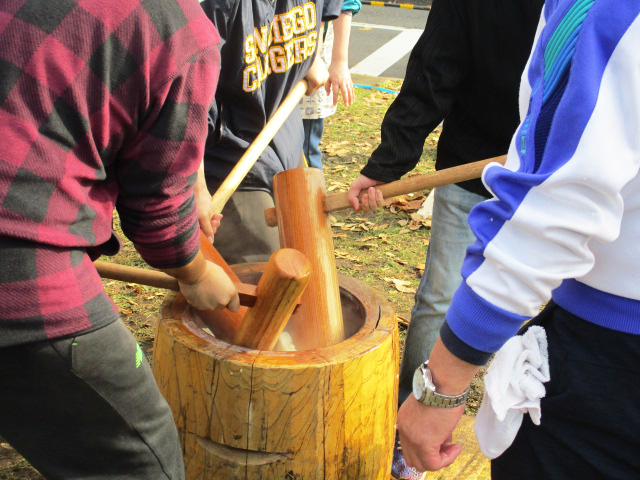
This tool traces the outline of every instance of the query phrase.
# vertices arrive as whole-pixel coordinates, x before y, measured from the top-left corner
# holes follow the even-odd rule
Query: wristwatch
[[[417,400],[425,405],[430,406],[444,408],[453,408],[461,405],[466,401],[469,392],[469,388],[457,395],[447,395],[435,392],[437,391],[432,379],[432,374],[428,367],[428,361],[416,368],[413,379],[413,394]]]

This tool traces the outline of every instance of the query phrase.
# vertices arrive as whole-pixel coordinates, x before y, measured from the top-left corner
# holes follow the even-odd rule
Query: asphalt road
[[[383,77],[404,78],[409,53],[423,30],[429,12],[424,10],[403,9],[390,7],[379,7],[363,5],[362,9],[353,19],[349,49],[349,62],[352,73],[377,77]]]

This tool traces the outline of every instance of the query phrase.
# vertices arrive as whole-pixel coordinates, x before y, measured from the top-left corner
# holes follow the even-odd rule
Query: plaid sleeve
[[[150,111],[143,121],[141,131],[131,146],[127,149],[117,167],[117,176],[120,189],[117,206],[123,231],[132,241],[140,254],[150,265],[160,268],[172,268],[185,265],[196,255],[199,246],[197,217],[192,187],[195,181],[197,169],[203,157],[204,144],[207,132],[207,114],[214,96],[219,68],[219,50],[214,46],[193,57],[180,68],[174,76],[160,86],[155,94]]]

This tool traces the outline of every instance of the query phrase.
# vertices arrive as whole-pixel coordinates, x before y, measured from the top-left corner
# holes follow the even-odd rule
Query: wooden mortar
[[[227,343],[205,332],[203,323],[181,297],[171,292],[165,299],[155,341],[153,369],[159,386],[172,409],[183,447],[187,480],[280,480],[389,480],[397,409],[398,343],[397,319],[389,303],[360,281],[341,275],[339,280],[346,339],[337,344],[312,350],[284,352],[252,350]],[[241,264],[233,267],[240,279],[256,284],[266,264]]]

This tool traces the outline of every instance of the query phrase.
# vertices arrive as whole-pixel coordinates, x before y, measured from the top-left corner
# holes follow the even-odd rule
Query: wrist
[[[169,269],[164,269],[163,271],[177,279],[181,283],[188,285],[191,285],[199,282],[205,273],[207,268],[206,261],[200,250],[194,259],[185,266]]]
[[[421,403],[427,406],[442,408],[458,408],[466,402],[469,390],[468,387],[458,393],[444,393],[433,383],[433,375],[427,362],[417,368],[414,374],[413,383],[413,396]]]
[[[433,382],[438,392],[447,395],[455,395],[459,394],[468,388],[479,367],[463,361],[448,351],[439,338],[429,358],[429,368],[432,374]]]
[[[432,379],[438,393],[446,395],[459,395],[469,388],[470,382],[463,378],[452,378],[436,365],[432,365],[429,361],[429,368],[432,373]]]

